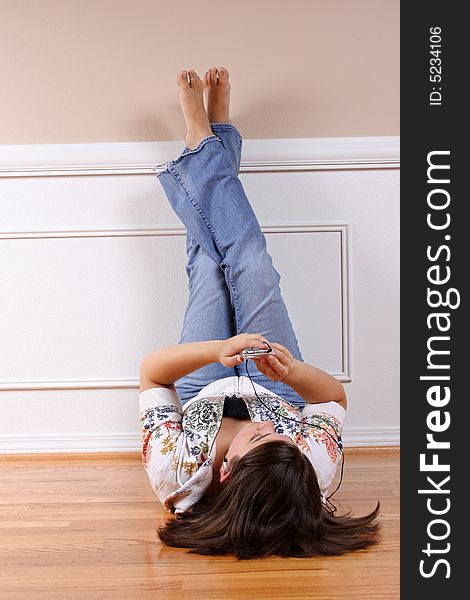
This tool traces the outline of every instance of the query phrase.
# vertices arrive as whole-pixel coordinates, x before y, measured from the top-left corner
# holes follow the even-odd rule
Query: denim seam
[[[237,295],[235,284],[234,284],[231,272],[231,267],[230,265],[226,265],[226,270],[228,267],[228,276],[233,293],[234,298],[234,302],[235,324],[236,333],[239,333],[238,329],[239,329],[238,325],[240,322],[239,308],[238,299],[238,293]]]
[[[225,127],[234,129],[235,131],[239,133],[237,128],[232,124],[231,123],[217,122],[211,122],[210,124],[211,128],[212,126],[219,127]]]
[[[224,128],[231,129],[238,135],[238,143],[236,151],[237,157],[236,173],[237,175],[239,170],[240,162],[242,143],[243,142],[242,137],[238,129],[231,123],[216,122],[210,124],[212,129],[212,127],[224,129]],[[223,144],[223,139],[222,142]]]
[[[220,137],[215,134],[210,134],[212,135],[208,136],[202,140],[200,142],[196,148],[191,149],[186,146],[181,155],[179,158],[181,159],[184,156],[197,152],[208,142],[217,140],[221,142]]]
[[[157,174],[157,178],[163,173],[169,171],[169,167],[180,162],[183,157],[190,154],[197,152],[208,142],[213,141],[217,141],[221,142],[220,137],[214,134],[209,136],[208,136],[201,141],[196,148],[192,149],[185,147],[180,156],[175,159],[171,160],[167,162],[164,170]]]
[[[234,125],[230,123],[217,122],[215,123],[210,123],[211,128],[214,127],[223,128],[227,128],[231,129],[237,134],[240,139],[239,144],[241,147],[242,137],[239,131]]]
[[[215,241],[220,254],[222,257],[222,261],[225,257],[225,252],[224,248],[220,243],[215,232],[200,207],[197,203],[193,198],[185,186],[179,173],[173,168],[167,168],[174,176],[184,191],[188,199],[200,215],[202,219]]]

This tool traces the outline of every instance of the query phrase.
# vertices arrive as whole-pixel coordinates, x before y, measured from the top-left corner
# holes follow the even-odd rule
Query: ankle
[[[202,128],[195,130],[188,131],[186,135],[185,142],[186,146],[190,149],[195,149],[200,143],[204,139],[208,137],[213,134],[212,130],[209,125],[207,128]]]

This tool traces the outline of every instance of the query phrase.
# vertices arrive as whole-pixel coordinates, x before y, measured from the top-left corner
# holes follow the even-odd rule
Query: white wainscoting
[[[141,357],[156,346],[177,343],[187,298],[185,266],[185,230],[173,212],[155,175],[166,161],[179,155],[184,144],[168,143],[90,144],[0,147],[0,356],[0,453],[98,451],[138,449],[138,373]],[[399,442],[398,299],[399,138],[336,138],[306,140],[245,140],[240,177],[268,240],[268,249],[281,276],[281,286],[305,360],[324,368],[345,383],[350,403],[344,436],[347,445],[395,445]]]

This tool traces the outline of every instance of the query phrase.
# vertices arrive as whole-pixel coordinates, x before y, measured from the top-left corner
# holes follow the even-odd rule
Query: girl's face
[[[233,439],[226,454],[226,458],[229,464],[232,458],[236,456],[240,457],[259,445],[269,441],[287,441],[295,445],[293,441],[289,436],[276,433],[272,421],[264,421],[260,422],[252,422],[246,425]]]

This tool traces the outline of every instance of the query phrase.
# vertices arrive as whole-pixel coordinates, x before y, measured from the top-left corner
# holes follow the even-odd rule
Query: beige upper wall
[[[326,137],[399,135],[399,0],[239,0],[230,3],[217,0],[178,1],[149,0],[0,0],[0,144],[21,144],[183,140],[184,122],[179,109],[175,79],[178,70],[193,67],[202,75],[208,67],[223,65],[230,69],[232,85],[232,119],[246,138]]]

